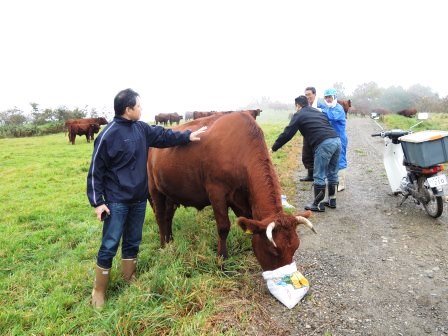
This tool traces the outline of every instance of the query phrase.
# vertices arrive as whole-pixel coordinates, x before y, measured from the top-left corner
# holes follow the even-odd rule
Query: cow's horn
[[[273,243],[274,247],[277,247],[273,239],[273,237],[272,233],[275,226],[275,222],[271,222],[267,227],[266,230],[266,234],[268,239]]]
[[[317,233],[314,228],[312,223],[306,218],[301,216],[296,216],[297,221],[298,219],[299,224],[303,224],[310,228],[314,233]]]

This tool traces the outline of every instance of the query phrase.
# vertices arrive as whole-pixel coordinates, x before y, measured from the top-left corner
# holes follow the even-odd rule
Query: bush
[[[28,124],[26,125],[6,125],[0,126],[0,138],[21,137],[28,137],[32,136],[45,135],[59,133],[64,131],[64,124],[61,122],[50,122],[40,126]]]

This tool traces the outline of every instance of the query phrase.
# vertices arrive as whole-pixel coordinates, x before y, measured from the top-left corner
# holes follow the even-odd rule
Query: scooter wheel
[[[443,201],[441,196],[435,196],[433,189],[429,185],[425,176],[418,177],[418,186],[419,192],[426,194],[428,202],[422,202],[426,212],[430,216],[434,218],[440,217],[443,211]]]

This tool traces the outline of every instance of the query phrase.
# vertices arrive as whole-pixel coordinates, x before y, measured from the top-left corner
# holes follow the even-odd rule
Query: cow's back
[[[246,113],[233,113],[222,115],[215,115],[198,119],[173,128],[177,130],[183,130],[188,129],[195,130],[203,126],[208,126],[207,131],[200,136],[201,140],[186,145],[161,149],[150,148],[148,164],[150,183],[154,183],[158,190],[169,196],[177,203],[189,206],[194,206],[200,209],[210,204],[207,189],[217,186],[227,185],[229,193],[233,192],[232,189],[247,188],[247,170],[255,151],[263,151],[262,155],[268,155],[262,131],[250,114]]]

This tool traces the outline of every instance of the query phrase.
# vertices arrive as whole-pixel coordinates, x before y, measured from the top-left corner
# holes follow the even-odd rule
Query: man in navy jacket
[[[99,220],[104,220],[102,238],[102,242],[97,256],[95,281],[92,296],[92,305],[97,308],[103,307],[105,300],[105,295],[109,279],[110,270],[121,239],[122,241],[122,270],[124,279],[129,282],[135,279],[137,255],[142,237],[142,231],[148,196],[148,181],[146,167],[149,146],[161,148],[187,144],[191,141],[199,141],[198,135],[204,132],[206,128],[202,128],[194,132],[187,130],[183,132],[178,132],[158,126],[151,126],[139,120],[141,115],[140,95],[131,89],[126,89],[119,92],[114,99],[115,116],[113,121],[109,123],[95,140],[91,163],[87,179],[87,193],[90,204],[95,208],[96,215]]]

